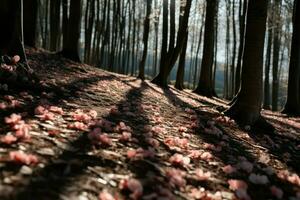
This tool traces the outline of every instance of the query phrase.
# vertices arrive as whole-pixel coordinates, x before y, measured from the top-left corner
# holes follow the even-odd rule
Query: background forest
[[[134,75],[138,75],[138,67],[143,56],[144,38],[145,40],[144,26],[148,24],[147,47],[147,55],[145,61],[145,76],[150,79],[155,77],[159,69],[161,54],[161,46],[163,38],[163,1],[125,0],[116,1],[104,0],[87,0],[75,1],[77,5],[69,8],[70,1],[65,0],[39,0],[35,2],[37,11],[36,47],[41,47],[53,51],[61,51],[63,46],[64,24],[67,19],[67,13],[74,13],[78,17],[80,29],[79,36],[79,60],[115,72]],[[264,89],[264,107],[276,110],[282,109],[286,100],[288,69],[292,32],[293,0],[269,0],[266,40],[264,62]],[[243,34],[243,25],[245,20],[246,2],[242,0],[217,0],[214,37],[215,39],[213,77],[217,96],[232,99],[238,89],[237,85],[241,62],[243,44],[241,38]],[[203,0],[194,0],[191,6],[188,24],[188,37],[187,45],[183,50],[187,54],[182,56],[184,68],[184,87],[194,90],[198,82],[203,52],[205,15],[207,3]],[[168,8],[169,48],[174,45],[178,32],[183,7],[186,2],[178,0],[170,0],[164,5]],[[169,75],[169,83],[175,83],[179,60]],[[28,12],[32,13],[32,8],[30,1],[26,1],[29,7]]]

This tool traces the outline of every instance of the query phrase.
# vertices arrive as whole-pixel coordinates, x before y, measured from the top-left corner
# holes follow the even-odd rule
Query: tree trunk
[[[50,49],[51,51],[55,51],[57,50],[58,42],[58,37],[60,25],[60,0],[51,0],[50,3]]]
[[[217,6],[216,0],[207,0],[207,5],[206,10],[204,39],[203,56],[201,66],[201,72],[200,77],[197,88],[194,91],[195,93],[209,97],[213,97],[212,78],[212,70],[214,55],[214,35],[216,11],[216,4]]]
[[[293,29],[292,43],[290,61],[289,71],[288,88],[287,101],[285,105],[285,107],[283,111],[285,113],[291,114],[299,116],[300,114],[300,21],[299,23],[300,15],[300,2],[299,0],[295,0],[294,5]]]
[[[264,44],[266,27],[267,5],[267,1],[257,0],[249,0],[248,7],[247,15],[247,19],[245,37],[245,44],[243,56],[242,76],[241,83],[241,88],[234,102],[231,106],[225,113],[227,115],[231,117],[241,124],[246,125],[254,125],[260,121],[261,117],[260,113],[261,109],[262,97],[262,86],[263,60]]]
[[[68,28],[66,37],[64,38],[67,39],[67,40],[63,47],[62,54],[65,57],[77,62],[80,62],[79,51],[79,42],[80,34],[81,14],[81,0],[71,0],[70,3],[70,15],[68,21],[67,28]]]
[[[143,81],[145,78],[145,63],[147,58],[148,46],[148,42],[150,27],[150,18],[152,4],[152,0],[147,0],[146,3],[146,15],[144,21],[144,31],[143,40],[144,46],[142,58],[139,65],[139,73],[138,78],[142,79]]]
[[[180,89],[178,90],[183,90],[184,88],[184,78],[185,68],[186,54],[188,39],[188,35],[185,39],[184,45],[181,53],[179,61],[177,74],[176,77],[175,88]]]
[[[245,37],[245,21],[247,9],[248,0],[244,0],[243,2],[243,6],[241,6],[242,4],[242,0],[240,0],[239,17],[239,32],[240,40],[238,52],[238,56],[236,69],[235,78],[235,94],[237,94],[240,88],[241,69],[242,63],[242,58],[244,49]]]
[[[272,75],[273,73],[272,80],[272,109],[273,111],[277,111],[278,107],[278,99],[279,79],[278,73],[279,63],[280,43],[280,36],[279,38],[281,28],[280,23],[281,25],[280,18],[280,0],[275,0],[274,3],[274,13],[273,17],[275,28],[274,26],[273,45],[273,60]]]
[[[37,17],[38,5],[38,1],[36,0],[27,0],[25,1],[24,2],[24,41],[25,45],[27,45],[31,47],[36,47],[36,41],[37,23]]]

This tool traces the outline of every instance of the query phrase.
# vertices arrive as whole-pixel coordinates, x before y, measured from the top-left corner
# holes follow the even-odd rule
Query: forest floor
[[[276,129],[273,134],[262,130],[249,130],[249,127],[240,128],[231,120],[225,117],[217,109],[226,106],[226,102],[219,99],[210,99],[196,95],[188,91],[179,91],[173,88],[161,89],[147,81],[143,82],[133,77],[115,74],[64,59],[59,56],[40,50],[27,49],[29,63],[41,80],[41,90],[24,87],[23,89],[9,88],[0,90],[0,119],[0,199],[41,200],[67,199],[78,200],[98,199],[102,200],[127,199],[161,200],[182,199],[261,199],[287,199],[300,200],[300,119],[264,110],[263,115]]]

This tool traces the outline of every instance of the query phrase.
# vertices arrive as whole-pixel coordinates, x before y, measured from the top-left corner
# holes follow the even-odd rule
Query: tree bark
[[[248,6],[245,35],[245,46],[243,56],[242,76],[241,83],[241,88],[234,102],[231,106],[225,113],[227,115],[231,117],[241,124],[246,125],[254,125],[260,121],[261,117],[260,113],[261,109],[262,97],[262,86],[263,60],[264,44],[266,27],[267,7],[267,1],[257,0],[249,0]]]
[[[287,101],[284,108],[283,112],[285,113],[299,116],[300,114],[300,21],[299,23],[300,15],[300,2],[299,0],[295,0],[294,5],[293,29],[292,43],[290,61],[289,71],[288,88]]]
[[[24,24],[24,41],[25,45],[32,47],[36,47],[37,20],[38,2],[37,0],[28,0],[24,1]]]
[[[216,4],[217,6],[216,0],[207,0],[206,14],[205,21],[204,43],[203,52],[203,56],[201,66],[201,72],[200,77],[197,88],[194,91],[195,93],[209,97],[213,97],[212,78],[212,71],[214,55],[214,35],[216,11]]]

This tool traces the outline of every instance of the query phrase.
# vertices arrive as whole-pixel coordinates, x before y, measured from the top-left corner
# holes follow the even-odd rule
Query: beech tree
[[[23,2],[24,4],[24,13],[23,17],[24,29],[24,44],[32,47],[36,47],[36,43],[37,23],[38,2],[38,0],[27,0]]]
[[[65,20],[64,21],[64,26],[66,26],[66,30],[65,30],[63,35],[64,39],[62,54],[63,56],[72,60],[80,62],[79,51],[79,42],[80,34],[81,14],[81,0],[70,0],[69,17],[67,17],[68,15],[67,16],[68,9],[64,9]],[[66,4],[66,2],[64,2],[64,6],[68,8]]]
[[[300,2],[299,0],[295,0],[294,3],[293,29],[291,52],[289,68],[289,72],[288,87],[287,99],[283,112],[289,114],[298,115],[299,117],[300,113],[300,19]]]
[[[266,26],[267,8],[267,4],[268,4],[266,0],[249,0],[248,5],[246,24],[245,37],[245,44],[244,48],[242,70],[241,83],[240,90],[238,94],[230,108],[224,113],[231,117],[241,124],[248,125],[254,125],[261,120],[260,110],[261,112],[263,82],[262,78],[263,68],[263,59],[264,45]]]
[[[206,14],[205,21],[204,41],[203,54],[201,66],[201,70],[200,77],[197,88],[194,91],[195,93],[209,97],[213,97],[212,71],[214,56],[214,35],[216,11],[216,7],[217,5],[216,0],[207,0]]]

